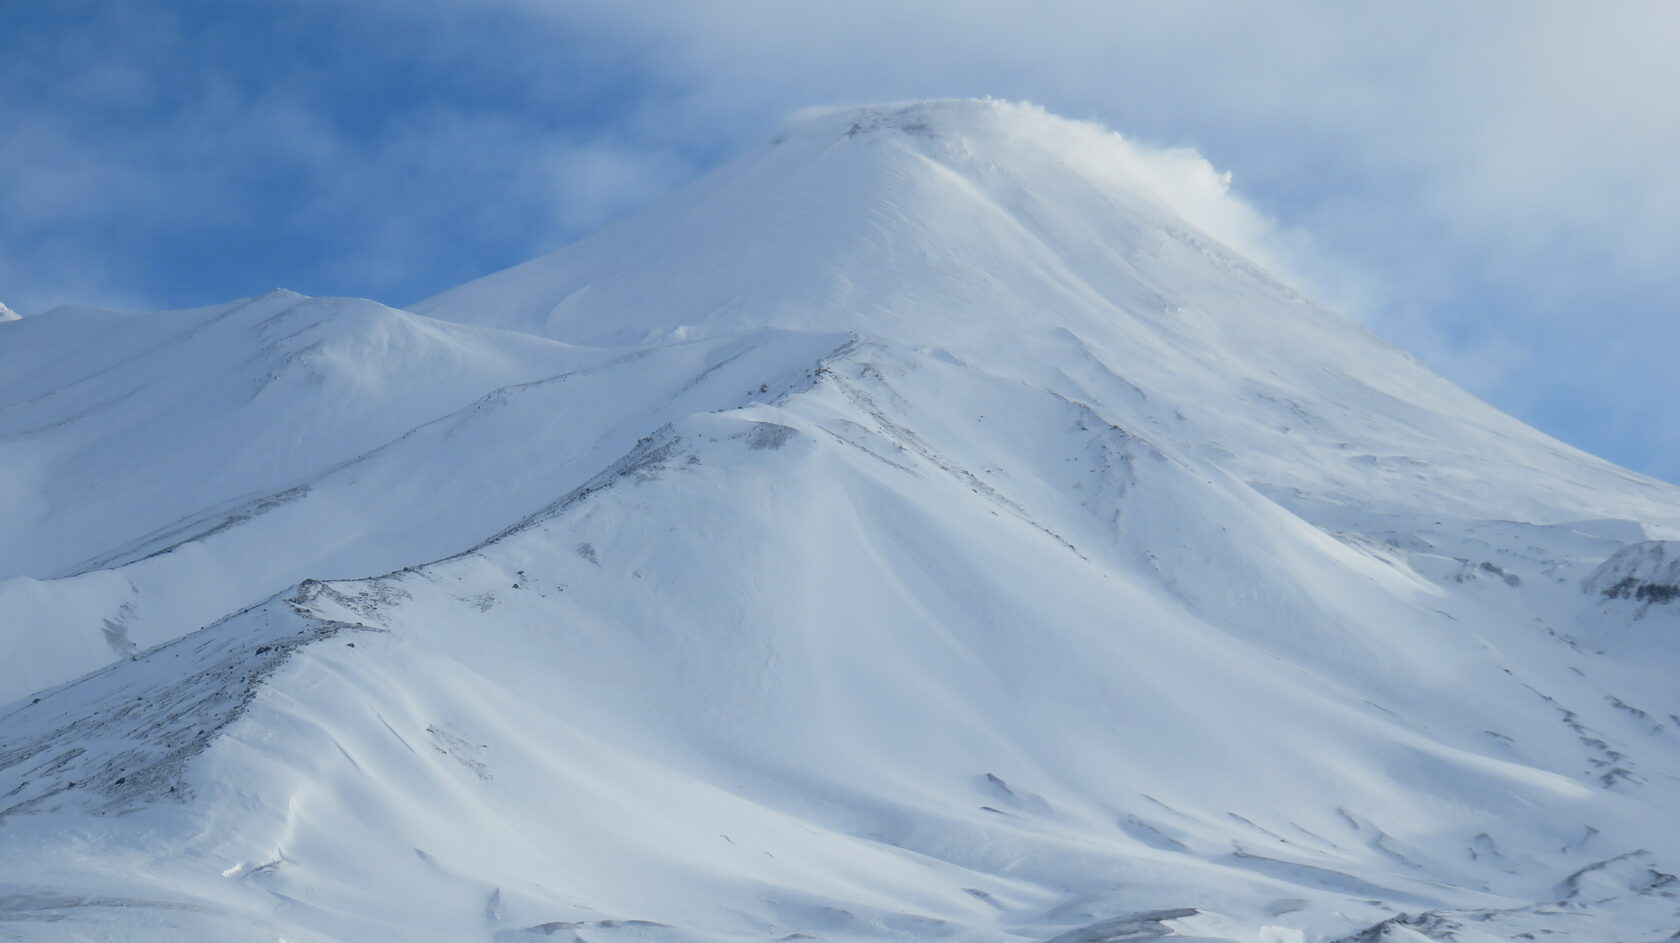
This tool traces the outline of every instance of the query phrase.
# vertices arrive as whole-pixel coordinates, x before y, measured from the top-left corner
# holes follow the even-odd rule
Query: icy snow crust
[[[404,310],[279,292],[215,308],[141,315],[67,308],[0,327],[0,698],[0,807],[0,938],[271,941],[652,940],[1388,941],[1658,940],[1680,928],[1680,703],[1676,696],[1680,491],[1572,450],[1479,403],[1234,253],[1257,225],[1199,157],[1146,151],[1098,129],[1001,102],[939,102],[817,114],[645,213],[574,246]]]

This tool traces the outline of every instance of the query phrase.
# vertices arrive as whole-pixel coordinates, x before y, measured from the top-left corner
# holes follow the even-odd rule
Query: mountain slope
[[[282,293],[227,307],[152,315],[60,310],[24,323],[36,329],[5,349],[5,360],[37,368],[12,371],[5,451],[19,501],[5,526],[11,576],[0,579],[0,603],[13,627],[0,642],[0,698],[14,698],[172,638],[312,576],[352,576],[426,562],[496,533],[555,493],[585,480],[637,438],[673,417],[743,399],[747,382],[803,370],[845,337],[787,337],[769,333],[641,352],[582,350],[517,334],[460,327],[363,302]],[[84,348],[73,343],[96,325],[101,343]]]
[[[1360,940],[1663,939],[1676,926],[1680,837],[1655,827],[1680,806],[1680,708],[1671,685],[1677,603],[1664,593],[1680,491],[1584,456],[1488,408],[1280,284],[1200,229],[1225,223],[1211,171],[1015,105],[953,101],[818,116],[644,214],[571,248],[384,317],[453,353],[362,353],[387,375],[450,377],[438,390],[366,400],[372,430],[297,446],[296,464],[210,475],[183,505],[131,509],[131,526],[84,572],[30,574],[70,606],[121,580],[145,601],[180,597],[181,637],[0,711],[0,931],[28,939],[408,940],[663,939]],[[246,403],[206,430],[260,449],[269,408]],[[36,394],[72,403],[118,384],[58,376]],[[231,390],[250,374],[181,369],[182,381]],[[240,328],[217,348],[246,365],[263,336]],[[121,361],[158,372],[189,338]],[[69,344],[63,313],[19,324]],[[176,401],[130,382],[126,411]],[[321,409],[302,389],[282,398],[285,409]]]

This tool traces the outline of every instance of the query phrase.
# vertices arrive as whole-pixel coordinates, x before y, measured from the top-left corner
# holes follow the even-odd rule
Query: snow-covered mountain
[[[1680,490],[1587,456],[1499,413],[1281,283],[1239,252],[1247,220],[1207,164],[1014,104],[957,100],[816,114],[657,205],[578,244],[411,307],[276,293],[207,309],[140,314],[66,308],[0,326],[0,699],[0,811],[0,935],[24,939],[383,941],[936,939],[1089,943],[1169,937],[1263,943],[1665,939],[1680,926]]]

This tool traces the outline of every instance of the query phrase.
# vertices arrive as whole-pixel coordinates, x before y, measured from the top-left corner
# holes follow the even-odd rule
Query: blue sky
[[[1194,147],[1234,177],[1235,190],[1277,222],[1276,239],[1312,290],[1491,402],[1570,442],[1652,475],[1680,481],[1680,423],[1671,419],[1680,351],[1680,63],[1680,7],[1666,4],[1218,2],[867,0],[830,4],[761,0],[417,0],[105,2],[0,3],[0,299],[27,315],[66,301],[145,307],[198,305],[284,286],[312,294],[360,294],[399,305],[566,243],[664,193],[772,130],[783,114],[804,105],[991,94],[1102,122],[1143,142]]]

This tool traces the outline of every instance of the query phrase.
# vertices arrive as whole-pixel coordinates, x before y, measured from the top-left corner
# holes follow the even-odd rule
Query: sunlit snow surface
[[[400,311],[370,302],[275,293],[208,309],[144,314],[65,309],[0,325],[0,696],[0,799],[0,939],[289,941],[950,940],[1091,943],[1171,937],[1266,943],[1540,940],[1655,942],[1680,925],[1680,491],[1577,452],[1483,405],[1233,253],[1249,222],[1210,168],[1016,105],[953,102],[817,114],[648,211],[577,245]]]

